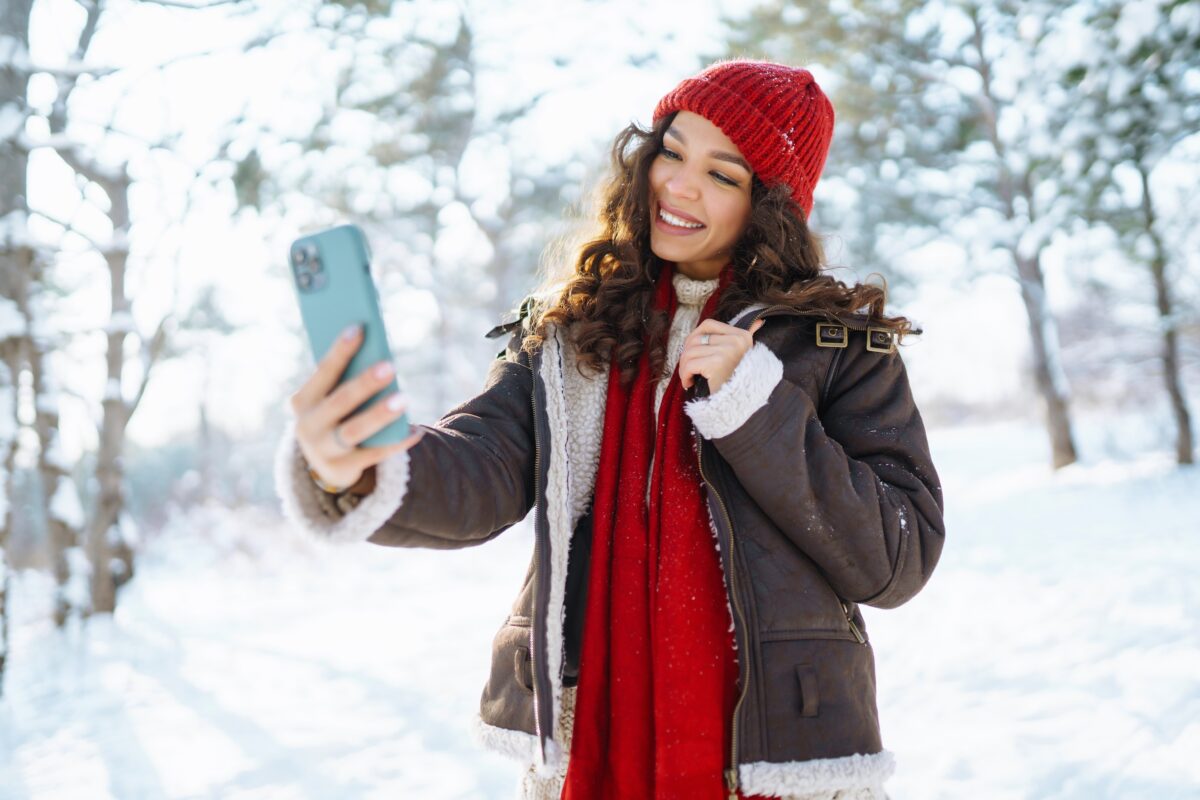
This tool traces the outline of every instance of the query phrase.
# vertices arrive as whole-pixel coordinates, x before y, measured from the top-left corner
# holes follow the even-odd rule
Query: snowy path
[[[523,524],[483,547],[454,552],[319,548],[298,539],[267,514],[217,512],[183,519],[154,544],[113,622],[59,636],[45,624],[45,576],[25,572],[19,578],[11,671],[0,713],[0,800],[251,798],[510,798],[516,782],[516,764],[477,749],[466,733],[486,676],[491,640],[524,576],[531,539]],[[1097,457],[1055,475],[1042,466],[1041,434],[1025,426],[935,430],[930,437],[946,489],[949,541],[942,561],[928,589],[899,610],[864,609],[875,647],[884,741],[899,763],[889,788],[894,799],[1065,800],[1200,798],[1200,470],[1176,471],[1165,458],[1140,456],[1112,465]],[[1083,453],[1103,453],[1100,443],[1084,439]]]

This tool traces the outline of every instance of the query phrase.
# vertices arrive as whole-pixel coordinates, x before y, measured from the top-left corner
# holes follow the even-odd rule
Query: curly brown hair
[[[652,342],[648,360],[653,374],[664,372],[666,335],[670,322],[665,312],[652,310],[654,284],[665,263],[650,250],[650,167],[662,148],[664,135],[677,114],[671,113],[647,130],[632,122],[613,141],[609,176],[599,185],[594,203],[598,212],[588,232],[562,238],[546,251],[571,249],[570,240],[581,241],[571,257],[573,267],[565,279],[551,273],[537,295],[552,298],[545,306],[534,306],[532,328],[521,344],[527,350],[541,345],[550,323],[571,332],[581,371],[584,364],[595,373],[609,368],[614,347],[621,364],[621,383],[629,385],[646,341]],[[787,185],[768,186],[754,175],[749,220],[731,255],[734,277],[719,299],[714,318],[727,321],[748,304],[785,305],[827,315],[832,320],[867,309],[870,324],[895,331],[899,343],[905,335],[921,333],[904,316],[885,316],[886,286],[860,283],[850,286],[822,271],[824,251],[817,237],[811,232]]]

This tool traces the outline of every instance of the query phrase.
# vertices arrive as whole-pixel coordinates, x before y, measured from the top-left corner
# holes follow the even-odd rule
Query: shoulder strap
[[[523,299],[518,308],[507,313],[514,318],[494,327],[485,334],[485,338],[495,338],[507,333],[520,326],[527,317],[531,314],[536,298],[534,294],[530,294]]]

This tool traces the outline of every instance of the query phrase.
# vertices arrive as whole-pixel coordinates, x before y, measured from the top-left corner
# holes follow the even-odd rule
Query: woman
[[[806,224],[832,135],[833,108],[807,70],[741,59],[715,63],[659,100],[649,132],[632,124],[617,137],[595,237],[579,249],[566,284],[528,297],[518,318],[488,335],[510,334],[482,392],[397,446],[353,448],[398,414],[381,403],[342,421],[388,379],[366,375],[330,392],[357,345],[351,338],[329,355],[291,400],[296,419],[278,450],[277,479],[287,514],[315,536],[396,546],[454,548],[485,543],[535,510],[535,548],[524,584],[498,633],[476,732],[483,745],[526,761],[522,797],[687,797],[883,798],[894,759],[881,743],[875,696],[874,658],[858,604],[894,608],[920,591],[937,563],[944,538],[941,489],[896,343],[913,329],[905,318],[884,316],[885,292],[875,285],[848,286],[823,273],[821,249]]]

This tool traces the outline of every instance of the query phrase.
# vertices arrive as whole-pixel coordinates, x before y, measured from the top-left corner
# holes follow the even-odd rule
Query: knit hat
[[[686,110],[701,115],[721,129],[738,148],[761,180],[768,185],[783,182],[791,187],[792,196],[808,219],[813,205],[813,192],[823,169],[833,133],[834,108],[808,70],[766,61],[734,59],[714,63],[695,76],[685,79],[657,103],[653,115],[653,122],[675,111]]]

